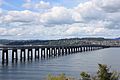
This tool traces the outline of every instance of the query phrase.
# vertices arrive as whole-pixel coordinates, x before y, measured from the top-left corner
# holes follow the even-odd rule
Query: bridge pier
[[[68,54],[71,54],[71,51],[69,46],[68,49]]]
[[[67,55],[67,47],[63,48],[65,49],[65,55]]]
[[[44,58],[45,60],[45,48],[41,48],[41,59],[43,59]]]
[[[75,48],[73,46],[73,53],[75,53]]]
[[[64,54],[64,47],[60,48],[62,49],[62,57]]]
[[[62,48],[60,46],[58,49],[58,56],[62,56],[61,55],[62,51],[61,53]]]
[[[82,52],[82,47],[80,47],[80,52]]]
[[[33,50],[32,49],[28,49],[28,56],[27,54],[28,58],[28,61],[33,59]]]
[[[69,54],[72,54],[71,47],[69,47]]]
[[[12,62],[13,64],[15,60],[16,63],[18,59],[18,56],[17,49],[13,49],[12,52]]]
[[[57,55],[57,50],[58,49],[54,48],[54,57],[58,56]]]
[[[49,48],[46,48],[46,56],[48,59],[49,55]]]
[[[51,51],[52,57],[56,56],[55,55],[55,49],[53,47]]]
[[[42,47],[38,46],[35,46],[35,48],[32,46],[31,48],[31,46],[25,47],[27,46],[23,47],[19,46],[21,47],[12,46],[14,47],[6,47],[2,48],[2,64],[6,63],[7,65],[9,61],[7,60],[9,59],[8,56],[8,51],[11,50],[12,50],[12,63],[17,62],[19,58],[18,57],[18,51],[20,48],[20,59],[21,63],[23,60],[25,63],[26,58],[29,60],[27,61],[31,60],[32,61],[33,59],[33,49],[35,49],[34,51],[35,51],[34,54],[35,52],[34,57],[35,55],[35,61],[37,58],[38,60],[40,56],[42,58],[40,59],[47,58],[61,56],[67,55],[80,52],[91,51],[100,49],[109,48],[108,46],[103,46],[90,45],[86,45],[82,46],[40,46]],[[26,55],[26,49],[27,51],[27,57]]]
[[[83,52],[87,51],[86,50],[84,46],[83,48]]]
[[[49,59],[51,57],[52,51],[50,47],[48,50],[49,54]]]
[[[56,56],[58,56],[59,52],[59,48],[56,48]]]
[[[35,59],[39,59],[39,48],[35,48]]]
[[[75,54],[77,51],[76,46],[75,48]]]
[[[87,45],[86,50],[87,52],[89,47]]]
[[[26,55],[25,51],[26,53],[25,49],[21,49],[20,56],[20,61],[22,62],[23,59],[24,61],[24,63],[26,59]]]
[[[91,47],[89,45],[89,51],[91,51]]]
[[[7,65],[8,63],[8,49],[3,49],[2,52],[2,64],[6,63]]]

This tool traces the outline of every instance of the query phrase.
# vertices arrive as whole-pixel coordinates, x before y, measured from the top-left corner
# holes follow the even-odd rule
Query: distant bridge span
[[[28,61],[32,61],[34,59],[32,58],[37,59],[41,59],[39,58],[43,59],[53,57],[62,56],[76,53],[80,52],[91,51],[100,49],[109,48],[109,46],[95,45],[88,45],[72,46],[56,46],[40,45],[3,45],[1,46],[0,47],[0,51],[2,51],[2,64],[8,64],[9,60],[9,56],[11,56],[12,62],[13,63],[18,62],[18,60],[22,62],[24,62],[28,60]],[[18,52],[20,55],[21,56],[18,56]],[[12,52],[9,52],[10,51]]]

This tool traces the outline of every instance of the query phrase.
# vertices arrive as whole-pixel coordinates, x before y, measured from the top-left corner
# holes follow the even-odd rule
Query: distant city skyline
[[[41,40],[48,39],[53,39],[68,38],[72,38],[76,37],[80,38],[85,37],[96,37],[115,38],[120,37],[120,0],[0,0],[0,39],[43,39]]]

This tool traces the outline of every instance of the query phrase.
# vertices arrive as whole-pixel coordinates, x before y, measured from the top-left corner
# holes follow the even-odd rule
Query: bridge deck
[[[2,45],[1,47],[0,45],[0,50],[7,49],[11,50],[14,49],[26,49],[33,48],[31,49],[38,48],[54,48],[67,47],[108,47],[110,46],[97,45],[81,45],[77,46],[79,45],[75,46],[69,46],[61,45],[63,46],[58,46],[52,45],[54,46],[44,45]]]

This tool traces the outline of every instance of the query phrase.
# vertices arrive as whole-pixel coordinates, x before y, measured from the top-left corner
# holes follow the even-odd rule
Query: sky
[[[0,39],[18,39],[16,40],[23,39],[41,39],[43,40],[48,39],[52,39],[71,38],[92,37],[100,37],[111,38],[120,37],[120,0],[0,0]]]

